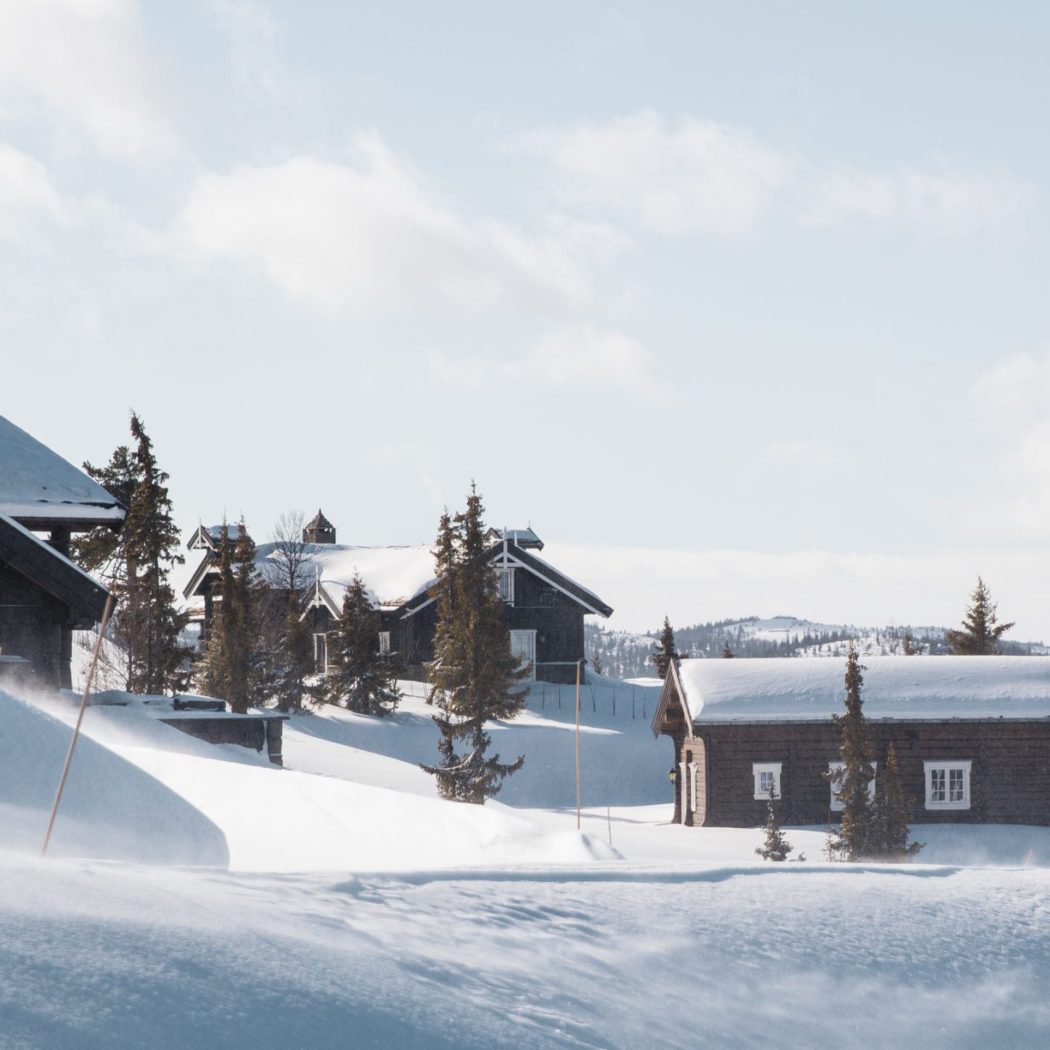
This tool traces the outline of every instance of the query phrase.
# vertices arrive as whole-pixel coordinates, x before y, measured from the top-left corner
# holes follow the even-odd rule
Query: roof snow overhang
[[[52,547],[10,517],[0,514],[0,561],[69,607],[73,616],[72,627],[89,628],[102,619],[108,592],[97,581]]]
[[[4,417],[0,416],[0,513],[32,530],[43,531],[67,530],[75,532],[86,531],[101,526],[120,527],[127,510],[119,501],[81,470]]]

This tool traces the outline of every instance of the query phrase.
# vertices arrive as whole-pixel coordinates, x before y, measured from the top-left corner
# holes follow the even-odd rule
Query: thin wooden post
[[[611,815],[610,806],[607,803],[607,815],[608,837],[608,843],[611,849],[612,845]]]
[[[576,784],[576,803],[577,831],[581,826],[581,789],[580,766],[580,685],[582,661],[577,660],[576,687],[576,726],[575,749]]]
[[[60,803],[78,740],[88,698],[93,682],[103,638],[113,607],[113,597],[110,592],[107,598],[94,649],[77,718],[52,808],[42,849],[42,855],[46,855]]]

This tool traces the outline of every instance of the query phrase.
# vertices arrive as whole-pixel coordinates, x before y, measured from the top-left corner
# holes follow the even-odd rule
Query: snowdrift
[[[91,739],[83,736],[79,742],[49,851],[58,855],[164,864],[225,866],[229,860],[226,839],[217,826],[187,801],[124,758]],[[0,823],[4,848],[39,851],[71,735],[70,728],[60,720],[0,690]]]

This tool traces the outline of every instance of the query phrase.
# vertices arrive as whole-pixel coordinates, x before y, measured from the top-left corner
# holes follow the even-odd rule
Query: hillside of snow
[[[828,865],[822,861],[823,828],[787,829],[798,863],[767,865],[754,856],[760,829],[691,829],[670,824],[669,744],[649,732],[656,689],[603,682],[581,690],[582,830],[575,830],[575,690],[539,686],[519,720],[493,727],[494,744],[506,758],[525,754],[525,768],[484,808],[441,801],[418,763],[435,758],[436,733],[422,691],[413,686],[396,715],[378,720],[335,709],[297,715],[286,724],[283,771],[243,747],[206,745],[154,720],[140,704],[90,708],[50,859],[39,858],[39,844],[76,708],[73,698],[22,700],[0,693],[0,809],[8,835],[0,854],[0,944],[0,1046],[33,1048],[154,1047],[591,1047],[632,1048],[758,1045],[900,1047],[1043,1045],[1050,1030],[1045,988],[1050,969],[1050,828],[916,826],[927,847],[913,865]]]

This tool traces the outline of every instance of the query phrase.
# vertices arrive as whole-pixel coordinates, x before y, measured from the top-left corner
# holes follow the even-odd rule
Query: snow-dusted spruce
[[[129,424],[135,447],[119,446],[103,469],[84,463],[84,470],[129,508],[123,528],[118,535],[106,528],[96,529],[72,544],[73,555],[87,570],[100,570],[117,602],[110,634],[123,658],[122,673],[127,691],[137,693],[163,693],[183,686],[178,638],[187,618],[176,609],[174,591],[168,579],[171,568],[184,560],[179,552],[180,533],[172,518],[172,504],[167,487],[168,475],[158,467],[151,442],[137,414],[133,413]]]
[[[997,618],[997,606],[991,602],[990,593],[979,575],[977,584],[971,595],[971,603],[958,630],[945,631],[945,640],[952,654],[973,655],[991,655],[999,652],[999,638],[1014,626],[1014,622],[999,624]]]
[[[829,835],[828,852],[831,857],[849,861],[868,860],[905,860],[922,849],[922,843],[908,843],[910,805],[901,786],[895,750],[891,741],[878,776],[876,772],[870,735],[862,703],[863,670],[856,647],[851,645],[848,655],[845,676],[845,714],[832,716],[841,733],[840,754],[842,765],[830,775],[835,794],[842,804],[841,825]]]
[[[668,618],[665,614],[663,626],[657,643],[652,653],[652,661],[656,668],[659,678],[665,679],[672,661],[677,665],[682,655],[676,650],[673,630]]]
[[[373,606],[361,576],[355,573],[344,597],[340,616],[329,633],[328,670],[322,688],[321,697],[326,702],[343,706],[358,713],[381,716],[393,713],[402,697],[396,682],[393,658],[388,654],[379,652],[380,617]]]
[[[841,824],[829,839],[828,849],[830,854],[850,861],[871,858],[873,845],[873,816],[870,794],[870,786],[875,777],[870,736],[862,705],[863,666],[859,662],[858,650],[851,644],[847,658],[845,677],[845,715],[833,715],[834,723],[841,731],[840,752],[841,766],[830,775],[836,796],[842,804]]]
[[[439,793],[446,799],[480,803],[498,793],[502,780],[522,767],[523,756],[509,763],[501,763],[499,755],[486,756],[491,740],[484,727],[490,719],[511,719],[520,712],[525,700],[525,691],[517,687],[527,674],[510,651],[508,631],[494,573],[485,554],[485,531],[482,502],[473,483],[465,511],[451,519],[447,512],[442,515],[434,554],[437,572],[438,619],[434,639],[434,658],[427,671],[432,700],[441,712],[433,717],[440,733],[438,765],[421,767],[436,777]]]
[[[895,748],[891,740],[887,748],[885,759],[876,775],[876,790],[873,805],[873,820],[875,844],[881,859],[892,860],[906,860],[918,853],[925,844],[918,842],[909,842],[909,823],[911,812],[911,805],[901,785]]]
[[[225,699],[233,712],[243,713],[264,700],[267,654],[264,647],[261,628],[266,597],[264,586],[255,572],[255,547],[243,520],[237,525],[237,539],[232,541],[228,524],[223,522],[219,544],[219,585],[211,627],[198,675],[201,687],[208,694]]]
[[[767,819],[764,842],[762,846],[755,849],[755,853],[767,860],[779,862],[785,861],[793,848],[784,836],[776,817],[774,795],[773,789],[771,787],[767,808]]]

